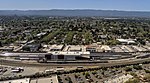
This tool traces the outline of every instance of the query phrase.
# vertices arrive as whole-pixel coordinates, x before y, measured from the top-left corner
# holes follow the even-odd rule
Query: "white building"
[[[136,44],[135,39],[117,39],[120,43],[125,44],[135,44],[135,42]]]
[[[64,45],[53,45],[50,47],[50,51],[62,51],[64,47]]]
[[[30,78],[25,78],[23,79],[12,80],[4,81],[0,82],[1,83],[30,83]]]

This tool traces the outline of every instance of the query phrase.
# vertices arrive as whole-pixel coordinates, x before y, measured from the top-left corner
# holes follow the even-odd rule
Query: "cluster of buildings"
[[[98,53],[102,52],[105,53],[109,52],[110,54],[110,52],[117,53],[128,53],[143,52],[149,52],[150,50],[150,46],[144,45],[146,46],[131,45],[117,45],[113,46],[105,45],[99,45],[95,43],[96,44],[86,45],[43,45],[43,47],[42,51],[50,52],[52,51],[56,51],[71,52],[88,52],[93,53],[97,52],[95,53],[100,52]]]
[[[146,45],[145,46],[131,45],[116,45],[114,46],[102,45],[95,43],[94,43],[90,45],[55,45],[37,44],[32,44],[33,41],[25,42],[19,42],[19,45],[17,44],[7,47],[8,46],[2,47],[0,47],[0,51],[4,53],[1,53],[0,55],[3,56],[9,56],[16,57],[16,59],[27,60],[39,60],[44,59],[54,61],[65,61],[70,60],[68,61],[81,60],[97,60],[106,59],[104,60],[113,59],[117,59],[128,58],[133,57],[133,54],[140,53],[149,53],[150,51],[150,46]],[[18,46],[15,46],[16,45]],[[5,52],[6,51],[8,52]]]

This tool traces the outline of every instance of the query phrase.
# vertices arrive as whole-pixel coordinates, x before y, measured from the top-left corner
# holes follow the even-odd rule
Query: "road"
[[[34,42],[34,40],[32,40],[28,42],[23,45],[17,49],[14,50],[15,52],[20,50],[25,46],[30,43]]]

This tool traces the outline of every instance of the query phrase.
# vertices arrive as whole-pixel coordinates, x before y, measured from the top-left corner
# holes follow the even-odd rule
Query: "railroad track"
[[[65,67],[69,66],[67,67],[72,66],[93,66],[106,67],[110,66],[123,65],[138,64],[140,64],[146,62],[150,63],[150,58],[145,58],[147,59],[140,59],[130,60],[116,61],[118,60],[114,61],[108,61],[108,63],[73,63],[69,64],[71,63],[64,64],[50,63],[43,63],[31,62],[17,61],[4,60],[0,59],[0,63],[1,65],[16,66],[20,66],[35,67],[46,67],[51,66],[56,67],[54,66],[58,67],[62,66],[60,67]]]

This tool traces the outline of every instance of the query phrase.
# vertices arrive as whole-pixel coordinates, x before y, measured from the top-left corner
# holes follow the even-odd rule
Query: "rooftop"
[[[89,52],[67,52],[60,51],[56,52],[48,52],[51,53],[54,55],[77,55],[78,56],[84,54],[82,55],[87,55],[85,54],[89,55],[91,53]]]
[[[116,39],[120,42],[125,43],[135,43],[135,39]]]
[[[26,78],[24,79],[20,79],[14,80],[2,81],[2,83],[30,83],[30,78]]]
[[[56,45],[52,45],[50,49],[60,49],[61,50],[62,49],[64,45],[58,45],[54,44]]]
[[[68,47],[68,51],[81,51],[83,49],[78,45],[72,45]]]
[[[106,50],[111,50],[111,48],[107,45],[103,45],[102,44],[101,49]]]

